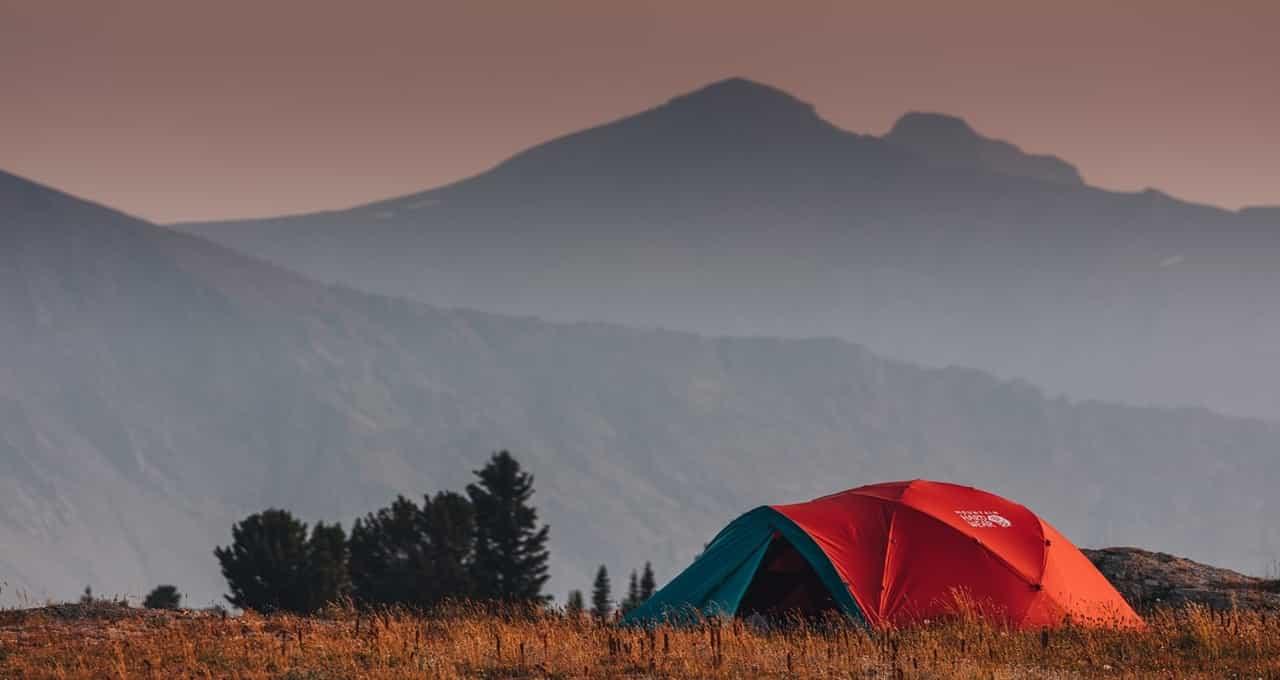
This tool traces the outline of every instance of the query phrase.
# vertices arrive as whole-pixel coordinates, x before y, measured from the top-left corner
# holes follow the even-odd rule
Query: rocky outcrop
[[[1204,605],[1216,610],[1238,608],[1280,611],[1280,580],[1269,580],[1245,575],[1231,570],[1214,567],[1169,554],[1128,547],[1115,547],[1098,550],[1082,550],[1134,608],[1141,610],[1164,606]]]

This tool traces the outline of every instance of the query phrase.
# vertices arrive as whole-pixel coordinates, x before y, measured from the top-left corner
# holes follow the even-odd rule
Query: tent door
[[[775,533],[767,550],[738,607],[737,614],[747,618],[757,613],[771,619],[780,619],[796,616],[812,619],[838,615],[840,609],[834,598],[809,562],[783,535]]]

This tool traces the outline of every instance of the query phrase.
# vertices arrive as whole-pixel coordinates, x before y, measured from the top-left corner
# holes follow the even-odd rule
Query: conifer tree
[[[473,505],[467,497],[452,491],[438,492],[434,498],[424,498],[422,519],[427,541],[427,570],[434,592],[429,594],[429,603],[433,604],[445,599],[458,599],[470,597],[474,594],[474,580],[471,571],[474,550],[475,516]]]
[[[529,504],[533,491],[533,476],[524,472],[508,451],[501,451],[493,455],[483,469],[474,472],[479,481],[467,486],[466,490],[473,506],[475,515],[473,575],[475,579],[475,595],[483,600],[510,602],[545,601],[542,589],[548,579],[548,525],[538,526],[537,511]]]
[[[636,606],[641,605],[652,597],[656,591],[656,583],[653,571],[649,562],[646,562],[643,569],[639,585],[639,601]]]
[[[612,611],[611,584],[605,565],[600,565],[593,583],[592,594],[592,614],[599,620],[603,621],[607,620]]]
[[[304,587],[303,578],[307,560],[307,526],[286,510],[271,509],[249,516],[232,527],[233,542],[230,546],[216,548],[214,552],[231,592],[225,599],[236,607],[264,612],[284,611],[306,612],[308,598]]]
[[[639,606],[640,596],[637,572],[633,569],[630,576],[627,594],[620,607],[620,612],[624,616],[634,609]]]
[[[416,606],[424,604],[419,592],[427,586],[422,575],[425,570],[427,549],[422,529],[422,512],[412,500],[399,495],[389,507],[382,508],[356,521],[352,528],[349,544],[350,554],[350,571],[354,595],[359,602],[368,605],[382,605],[397,604]]]
[[[353,527],[350,541],[352,586],[356,600],[365,605],[394,604],[417,608],[428,608],[448,598],[460,599],[472,596],[472,578],[470,570],[473,555],[474,513],[469,499],[455,492],[439,492],[434,498],[424,496],[421,507],[401,495],[389,506],[358,520]]]
[[[340,524],[327,525],[321,521],[314,526],[306,547],[306,562],[301,586],[305,592],[304,611],[314,612],[348,595],[351,590],[349,551],[346,535]]]

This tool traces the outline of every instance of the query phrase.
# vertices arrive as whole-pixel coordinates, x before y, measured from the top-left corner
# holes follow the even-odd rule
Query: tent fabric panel
[[[964,597],[975,605],[988,617],[1010,621],[1020,620],[1037,594],[1033,584],[1007,566],[980,540],[957,531],[928,514],[904,505],[895,508],[880,620],[887,625],[902,626],[954,612],[959,598]]]
[[[1042,584],[1043,602],[1039,602],[1028,611],[1021,625],[1027,627],[1060,625],[1068,617],[1077,624],[1132,628],[1140,628],[1146,626],[1140,617],[1085,555],[1050,524],[1042,521],[1047,544],[1047,555]]]
[[[772,541],[765,539],[737,568],[726,574],[722,582],[707,595],[700,608],[705,616],[731,616],[735,614]]]
[[[734,613],[771,540],[772,532],[768,519],[768,509],[762,507],[742,515],[723,529],[693,563],[642,605],[628,614],[624,623],[673,621],[680,618],[694,618],[698,615],[721,615]]]
[[[901,503],[931,516],[962,534],[982,543],[995,556],[1029,583],[1039,582],[1044,564],[1045,544],[1040,519],[1025,506],[976,488],[946,483],[918,480],[910,483],[901,498]]]

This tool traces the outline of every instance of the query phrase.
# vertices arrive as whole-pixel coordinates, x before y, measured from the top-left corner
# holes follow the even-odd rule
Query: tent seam
[[[886,536],[886,547],[881,570],[879,603],[876,615],[878,620],[883,621],[886,610],[886,598],[890,590],[889,585],[886,581],[887,574],[889,574],[889,566],[891,553],[895,552],[896,543],[894,533],[898,512],[891,504],[882,500],[882,505],[888,505],[893,511],[890,517],[890,521]],[[897,502],[901,506],[901,495]]]

